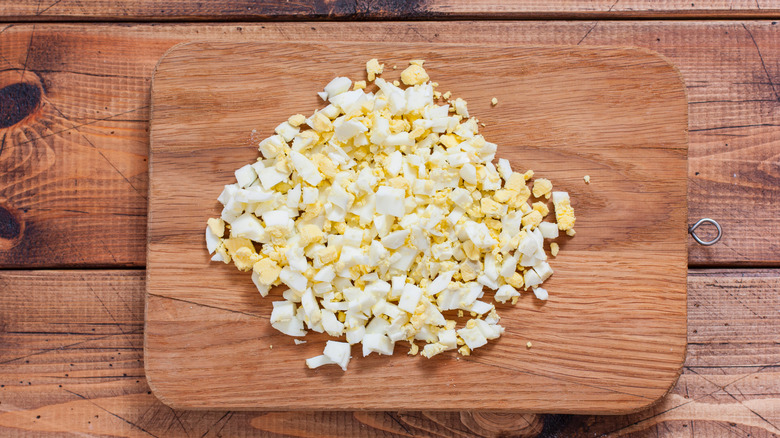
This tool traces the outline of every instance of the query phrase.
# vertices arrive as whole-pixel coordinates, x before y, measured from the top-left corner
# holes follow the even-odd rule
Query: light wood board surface
[[[661,398],[675,381],[683,361],[686,341],[685,328],[687,121],[685,93],[678,72],[660,57],[640,48],[536,48],[486,45],[472,46],[353,44],[243,44],[195,43],[174,48],[159,64],[153,83],[151,128],[148,281],[145,357],[147,376],[158,397],[172,406],[193,408],[270,409],[470,409],[617,413],[640,409]],[[319,105],[315,92],[337,74],[363,78],[364,61],[375,56],[400,69],[408,59],[423,58],[433,79],[470,103],[470,112],[487,125],[481,132],[499,145],[499,156],[509,158],[515,168],[531,168],[571,194],[578,217],[578,236],[562,242],[562,251],[553,264],[556,273],[547,284],[552,299],[545,304],[526,296],[513,308],[500,308],[507,333],[497,342],[464,359],[446,353],[430,360],[407,356],[400,345],[394,358],[355,355],[349,370],[306,370],[302,360],[320,353],[325,337],[309,336],[307,345],[298,346],[268,325],[272,298],[261,299],[246,275],[229,266],[209,263],[202,237],[205,219],[219,213],[215,200],[223,185],[232,182],[234,169],[257,158],[256,149],[246,141],[252,128],[269,135],[277,124],[296,112],[310,113]],[[581,178],[587,173],[599,184],[586,185]],[[492,96],[499,96],[499,106],[489,107]],[[340,398],[327,396],[337,387]]]

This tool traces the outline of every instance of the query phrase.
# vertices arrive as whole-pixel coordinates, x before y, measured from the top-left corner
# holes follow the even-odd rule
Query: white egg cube
[[[405,285],[398,304],[399,308],[406,311],[413,314],[419,302],[422,295],[422,289],[415,285],[407,283]]]
[[[386,186],[379,186],[376,192],[376,210],[378,214],[385,214],[396,217],[403,217],[405,212],[404,204],[405,194],[404,190]]]
[[[365,327],[361,325],[354,325],[346,329],[346,339],[349,344],[353,345],[362,341],[365,334]]]
[[[286,121],[280,124],[275,128],[275,132],[283,138],[285,142],[291,141],[300,131],[300,127],[295,127],[291,125]]]
[[[351,88],[352,82],[349,78],[345,77],[336,77],[327,84],[324,88],[327,98],[331,98],[347,91]]]
[[[269,285],[264,284],[260,282],[259,276],[256,272],[252,271],[251,278],[253,283],[256,287],[259,292],[263,297],[267,296],[271,286]]]
[[[387,330],[392,324],[383,318],[379,317],[374,317],[366,326],[366,334],[386,334]]]
[[[549,239],[554,239],[559,236],[559,232],[557,224],[549,222],[541,222],[538,226],[538,228],[541,232],[544,238]]]
[[[533,256],[537,252],[539,247],[538,242],[534,238],[527,234],[520,242],[517,249],[520,253],[526,256]]]
[[[400,247],[389,260],[392,268],[400,271],[405,272],[409,270],[414,262],[419,252],[418,250],[405,246]],[[393,258],[397,256],[397,258]]]
[[[390,134],[389,120],[385,118],[379,116],[375,116],[372,123],[372,128],[369,135],[371,141],[375,144],[384,144],[385,140]]]
[[[287,259],[289,267],[294,270],[301,273],[305,272],[311,267],[308,262],[307,258],[305,257],[303,252],[303,248],[295,246],[291,246],[285,253],[285,256]]]
[[[363,357],[367,356],[373,352],[386,355],[392,355],[394,346],[393,343],[386,335],[378,333],[366,333],[363,337],[362,341]]]
[[[448,195],[450,200],[454,203],[459,207],[464,210],[468,208],[472,205],[473,201],[469,191],[462,188],[456,188]]]
[[[551,266],[546,262],[543,261],[538,263],[533,266],[533,270],[538,274],[542,281],[546,281],[553,273]]]
[[[446,155],[446,160],[449,165],[455,167],[459,167],[469,163],[469,158],[467,153],[463,152],[451,152]]]
[[[290,216],[286,211],[282,210],[273,210],[262,213],[262,218],[265,223],[266,227],[278,226],[282,226],[286,227],[291,225],[290,222]]]
[[[308,136],[310,135],[303,136],[299,134],[295,136],[292,142],[292,150],[300,152],[308,148],[315,143],[318,137],[314,136]]]
[[[289,336],[305,336],[307,332],[304,330],[302,321],[294,318],[284,322],[277,322],[272,324],[272,327],[281,332]]]
[[[391,280],[392,284],[390,294],[388,298],[391,299],[398,299],[400,298],[406,283],[407,275],[399,275],[397,276],[393,276]]]
[[[346,246],[360,247],[362,243],[364,235],[364,231],[362,229],[355,227],[346,227],[343,237],[342,243]]]
[[[553,191],[552,194],[552,200],[554,204],[556,204],[564,200],[569,200],[570,198],[568,192],[558,191]]]
[[[495,290],[499,287],[498,282],[494,279],[490,278],[487,274],[482,274],[477,277],[477,282],[484,286],[485,286],[493,290]]]
[[[387,257],[389,253],[387,249],[377,240],[372,240],[369,249],[369,258],[368,265],[373,267],[377,267],[379,265],[380,261]]]
[[[273,308],[270,320],[271,323],[280,322],[285,322],[296,317],[296,308],[295,304],[289,301],[273,301],[272,304]]]
[[[283,283],[295,291],[301,292],[305,291],[308,285],[308,279],[302,274],[294,270],[288,266],[284,266],[280,272],[279,278]]]
[[[533,292],[537,299],[542,300],[547,300],[548,298],[548,293],[546,289],[539,287],[535,287],[537,288],[533,288]]]
[[[335,272],[332,266],[325,266],[318,271],[313,277],[313,281],[318,282],[330,283],[336,277]]]
[[[336,317],[333,311],[325,309],[321,309],[320,312],[321,318],[321,322],[324,329],[329,335],[334,337],[338,337],[342,335],[344,330],[344,324],[339,321]]]
[[[477,177],[476,168],[470,163],[465,163],[461,168],[459,172],[460,177],[467,183],[473,185],[477,185]]]
[[[381,239],[381,244],[385,247],[389,249],[397,249],[405,243],[407,237],[410,233],[408,229],[406,230],[400,230],[390,233]]]
[[[429,295],[436,295],[444,290],[448,287],[455,272],[456,271],[446,271],[439,274],[429,285],[427,289]]]
[[[351,349],[350,344],[343,342],[331,341],[327,341],[323,353],[323,355],[327,356],[333,363],[338,364],[345,372],[351,356]]]
[[[357,180],[355,182],[356,187],[363,193],[373,192],[373,188],[377,182],[377,178],[368,166],[359,172]]]
[[[264,189],[270,191],[276,185],[288,179],[289,174],[278,170],[274,167],[267,167],[258,171],[257,173],[261,183]]]
[[[402,168],[403,162],[403,157],[400,151],[393,151],[388,158],[388,162],[385,168],[386,172],[392,177],[398,176]]]
[[[476,247],[483,249],[489,249],[498,243],[496,240],[491,237],[490,232],[486,225],[483,223],[478,223],[470,221],[464,227],[469,240],[473,242]]]
[[[388,104],[390,112],[394,115],[398,115],[405,109],[406,105],[405,92],[398,90],[393,90],[389,95],[388,100]]]
[[[483,320],[477,319],[476,318],[475,322],[477,329],[489,340],[496,339],[502,335],[505,329],[501,326],[496,324],[490,324]]]
[[[464,308],[464,310],[467,310],[471,312],[474,312],[481,315],[489,312],[494,309],[494,306],[488,303],[479,300],[475,300],[474,302]]]
[[[494,298],[496,302],[504,303],[510,300],[514,297],[519,297],[520,293],[510,285],[505,284],[505,285],[500,286],[495,294]]]
[[[264,228],[260,220],[253,213],[244,213],[233,221],[231,224],[231,236],[236,237],[241,237],[249,239],[256,242],[259,242],[264,239]]]
[[[397,133],[388,135],[384,140],[383,145],[388,146],[411,146],[415,143],[413,138],[411,138],[408,132],[402,132]]]
[[[348,210],[354,200],[354,196],[347,192],[342,186],[338,185],[331,185],[327,200],[333,204],[343,210]]]
[[[302,187],[302,199],[301,203],[304,205],[310,205],[316,202],[319,196],[319,192],[317,188],[313,187]]]
[[[324,355],[320,355],[310,358],[306,358],[305,362],[308,368],[313,369],[317,368],[324,365],[337,364],[333,360],[323,354]]]
[[[452,225],[455,225],[465,213],[465,210],[459,207],[455,207],[450,213],[447,217],[447,221]]]
[[[340,141],[345,142],[359,134],[367,131],[368,129],[361,123],[354,120],[350,120],[343,123],[335,129],[335,137]]]
[[[524,284],[526,288],[531,287],[537,286],[542,283],[543,280],[541,278],[533,269],[530,269],[525,272],[524,277]]]
[[[378,279],[373,281],[364,288],[364,293],[373,295],[378,299],[387,295],[391,290],[391,284],[383,280]]]
[[[322,181],[322,177],[316,165],[304,155],[295,151],[291,151],[289,155],[293,166],[302,179],[312,186],[317,186]]]
[[[376,231],[380,238],[385,236],[389,233],[391,228],[395,220],[393,216],[382,214],[374,216],[374,221],[373,225]]]
[[[481,331],[476,327],[472,328],[464,328],[457,330],[457,333],[471,350],[478,348],[487,344],[487,339]]]
[[[445,351],[447,347],[442,344],[438,343],[430,343],[425,345],[421,354],[423,357],[430,358]]]
[[[515,273],[517,269],[518,260],[518,256],[516,253],[515,255],[506,257],[503,262],[499,273],[501,277],[509,278]]]
[[[305,315],[308,319],[308,323],[311,328],[312,323],[313,324],[320,322],[322,316],[320,308],[317,300],[314,295],[312,290],[309,288],[302,293],[301,298],[301,306]]]
[[[256,186],[252,186],[245,189],[238,190],[235,194],[235,200],[240,202],[247,203],[263,203],[270,200],[274,199],[276,193],[267,191],[260,187]]]
[[[450,288],[444,290],[437,295],[436,303],[440,310],[444,311],[449,310],[453,310],[458,308],[460,303],[460,289],[448,289]]]
[[[345,115],[353,111],[360,106],[360,99],[365,96],[362,90],[355,90],[351,91],[347,91],[336,96],[329,97],[329,101],[335,106],[341,109],[341,110]],[[334,122],[334,126],[338,126],[338,118]]]
[[[498,164],[497,168],[500,175],[505,181],[508,181],[510,177],[513,172],[510,162],[506,159],[502,158],[498,160]]]
[[[339,108],[331,104],[329,104],[324,108],[320,110],[321,113],[330,119],[335,119],[340,113]]]
[[[207,248],[209,254],[213,254],[219,246],[221,240],[211,229],[208,225],[205,232],[205,237]]]
[[[283,151],[288,148],[287,144],[281,135],[272,135],[259,143],[258,148],[259,150],[266,159],[277,157]],[[253,166],[257,172],[259,166],[257,162]]]
[[[448,350],[457,348],[457,332],[453,329],[448,330],[440,330],[437,335],[438,337],[438,342],[446,347]]]
[[[240,168],[235,171],[235,175],[239,186],[243,188],[248,186],[258,178],[251,164],[248,164]]]
[[[341,263],[347,268],[357,265],[362,265],[368,263],[368,258],[363,249],[354,247],[346,246],[342,248],[339,260],[340,264]]]
[[[495,282],[498,278],[498,274],[499,266],[496,257],[493,253],[487,253],[484,258],[483,268],[484,274],[486,277]]]

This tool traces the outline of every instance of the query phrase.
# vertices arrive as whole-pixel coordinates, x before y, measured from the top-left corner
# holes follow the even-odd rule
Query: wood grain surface
[[[172,410],[154,397],[144,379],[143,354],[144,272],[139,270],[63,271],[0,271],[0,322],[0,436],[55,436],[72,435],[184,437],[249,436],[381,436],[404,437],[418,435],[442,437],[495,436],[495,430],[511,431],[516,436],[532,436],[567,437],[631,436],[642,437],[777,436],[780,422],[780,347],[776,341],[780,333],[780,270],[733,270],[691,270],[688,279],[688,351],[683,373],[673,390],[658,405],[634,414],[619,416],[546,415],[525,426],[524,415],[487,414],[447,413],[423,411],[347,412],[284,412],[188,411]],[[492,428],[474,427],[483,416],[491,420]]]
[[[0,25],[0,75],[4,83],[44,83],[40,100],[21,107],[36,110],[0,133],[0,267],[62,266],[143,266],[145,262],[145,229],[147,174],[149,83],[155,63],[175,43],[198,39],[274,41],[297,40],[414,41],[435,44],[449,42],[534,44],[626,45],[650,48],[666,56],[680,70],[686,83],[689,105],[689,218],[712,217],[724,225],[724,240],[711,247],[702,247],[688,239],[689,261],[693,266],[755,265],[780,265],[780,179],[777,149],[780,139],[775,78],[780,72],[778,27],[769,21],[737,23],[675,22],[591,22],[316,23],[274,23],[251,25]],[[18,120],[19,110],[0,109]]]
[[[429,409],[476,409],[544,412],[623,413],[651,405],[673,385],[685,356],[687,119],[684,87],[676,70],[662,58],[644,49],[463,45],[391,44],[191,43],[173,48],[159,64],[153,78],[152,97],[145,356],[147,375],[158,398],[178,408],[281,409]],[[553,297],[544,304],[526,295],[518,306],[499,306],[506,333],[496,343],[467,357],[446,353],[429,360],[407,355],[400,342],[392,359],[372,355],[362,359],[355,346],[350,369],[306,369],[304,359],[320,354],[327,336],[312,334],[301,347],[267,323],[274,295],[262,300],[247,275],[223,263],[211,263],[202,238],[207,218],[220,214],[216,198],[239,167],[255,161],[259,153],[249,138],[254,129],[263,138],[293,113],[310,114],[323,106],[316,93],[337,74],[363,80],[366,61],[374,56],[389,65],[403,66],[411,59],[425,59],[427,71],[440,87],[469,102],[470,113],[487,126],[479,130],[516,169],[531,169],[554,182],[555,189],[569,192],[578,218],[576,238],[561,239],[562,253],[552,261],[556,274],[544,284]],[[599,182],[596,190],[581,179],[586,173]],[[323,397],[336,384],[342,397]],[[401,73],[388,68],[385,80],[397,79]],[[500,104],[491,108],[490,99],[501,95]]]
[[[681,70],[687,86],[690,118],[689,218],[712,216],[724,224],[724,240],[707,249],[689,241],[689,263],[694,266],[780,266],[777,104],[776,78],[780,68],[776,5],[760,0],[753,9],[752,2],[652,2],[645,13],[622,8],[628,1],[599,3],[536,2],[538,9],[561,8],[561,13],[523,13],[522,17],[576,18],[580,22],[296,23],[151,25],[135,24],[0,24],[0,95],[13,97],[14,106],[0,105],[0,267],[75,267],[144,266],[146,201],[147,175],[149,81],[156,61],[174,44],[189,40],[318,41],[348,40],[533,44],[630,45],[649,48],[665,55]],[[143,274],[138,271],[62,272],[9,271],[0,275],[0,352],[0,417],[3,436],[61,436],[65,435],[158,436],[320,436],[329,431],[354,436],[494,436],[501,431],[524,435],[515,426],[529,420],[525,415],[503,416],[464,413],[396,412],[290,413],[190,412],[170,410],[146,392],[141,366],[121,377],[111,371],[114,358],[130,346],[116,344],[113,334],[101,340],[78,333],[130,320],[141,328]],[[544,416],[542,436],[692,436],[776,436],[779,423],[777,357],[779,271],[737,270],[690,271],[689,290],[688,360],[673,394],[684,396],[683,401],[627,417]],[[170,7],[155,12],[144,2],[104,2],[88,0],[39,2],[27,0],[0,4],[4,21],[59,20],[174,20]],[[732,21],[602,21],[613,9],[615,17],[725,18]],[[465,5],[476,10],[510,8],[518,2],[491,5],[476,0]],[[24,87],[3,88],[17,82],[41,82],[41,94]],[[242,19],[225,6],[213,18]],[[134,335],[135,360],[141,360],[141,334]],[[474,431],[468,427],[487,417],[491,425]],[[26,358],[6,339],[21,339]],[[110,316],[87,287],[94,290],[115,316]],[[539,429],[538,416],[525,431],[532,435]],[[763,15],[767,21],[733,21]],[[105,279],[124,275],[134,278],[125,282]],[[510,10],[493,18],[519,16]],[[35,317],[42,308],[49,309],[46,318]],[[136,3],[147,15],[134,16]],[[81,301],[76,307],[64,304],[70,299]],[[596,14],[576,12],[592,6]],[[67,370],[79,366],[78,379]],[[253,1],[252,8],[274,3]],[[78,395],[62,391],[59,385],[74,390]],[[305,16],[321,17],[309,9]]]
[[[688,0],[616,0],[604,1],[530,0],[512,1],[486,0],[386,0],[373,2],[368,0],[264,0],[259,2],[251,0],[221,0],[203,3],[193,0],[81,0],[77,1],[59,0],[22,0],[0,4],[0,20],[25,21],[81,20],[143,20],[152,21],[197,20],[339,19],[436,19],[489,18],[512,19],[543,18],[549,19],[596,18],[722,18],[775,17],[780,11],[780,3],[776,0],[709,0],[692,2]]]

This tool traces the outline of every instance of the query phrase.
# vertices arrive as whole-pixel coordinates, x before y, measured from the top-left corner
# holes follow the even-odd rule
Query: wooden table
[[[0,103],[0,300],[0,436],[108,435],[113,436],[499,436],[775,436],[780,434],[780,190],[780,25],[780,1],[684,1],[539,1],[435,0],[412,2],[238,0],[213,2],[132,0],[18,0],[0,5]],[[649,48],[666,56],[680,69],[687,87],[690,118],[689,181],[689,218],[712,217],[724,225],[723,241],[709,248],[689,242],[688,354],[683,373],[673,390],[655,407],[622,417],[501,414],[478,412],[176,412],[156,400],[145,382],[142,351],[148,144],[149,88],[152,69],[162,54],[177,42],[206,39],[267,41],[324,40],[447,42],[499,42],[515,44],[629,45]]]

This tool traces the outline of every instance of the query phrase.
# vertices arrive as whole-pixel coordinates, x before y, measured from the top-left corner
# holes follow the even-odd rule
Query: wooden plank
[[[780,361],[780,350],[776,341],[780,333],[780,301],[776,293],[780,284],[780,271],[724,270],[713,271],[693,270],[689,276],[688,323],[688,355],[682,376],[673,390],[662,402],[652,408],[632,415],[613,417],[565,417],[547,418],[549,428],[553,420],[560,436],[656,436],[669,437],[732,436],[770,437],[780,435],[780,407],[778,365]]]
[[[436,398],[440,409],[519,410],[549,412],[625,413],[652,404],[674,384],[684,359],[685,342],[687,124],[685,92],[678,73],[664,59],[643,49],[439,45],[435,51],[423,44],[341,44],[193,43],[174,48],[157,66],[152,89],[147,322],[145,352],[147,374],[157,396],[178,408],[279,409],[422,409]],[[515,307],[499,308],[506,333],[488,349],[463,358],[452,351],[430,359],[406,355],[408,344],[399,342],[394,357],[360,357],[358,344],[348,372],[332,367],[311,372],[303,360],[321,353],[325,337],[312,333],[302,347],[268,325],[272,301],[281,299],[278,291],[261,301],[247,274],[220,263],[212,263],[202,240],[206,219],[221,212],[214,202],[225,185],[235,181],[234,170],[258,159],[256,146],[246,141],[254,128],[262,138],[290,116],[323,107],[315,94],[335,75],[364,79],[366,61],[373,56],[399,66],[417,57],[425,59],[430,78],[470,103],[470,112],[487,126],[479,131],[501,147],[497,155],[508,159],[521,173],[530,168],[570,195],[579,217],[575,239],[562,239],[563,251],[552,261],[556,274],[544,285],[555,298],[543,304],[527,298]],[[332,388],[335,378],[346,397],[338,400],[320,395]],[[595,191],[581,179],[585,173],[600,181]],[[383,74],[385,80],[400,79],[400,69]],[[501,94],[503,103],[491,108],[491,97]],[[301,385],[301,395],[291,400],[288,392]],[[200,360],[192,367],[192,352],[199,352]],[[500,123],[513,117],[519,121],[510,125]],[[535,345],[530,353],[525,346],[530,339]],[[246,361],[246,367],[224,367]],[[406,390],[395,391],[402,380]]]
[[[0,6],[0,20],[35,21],[93,19],[112,20],[207,20],[330,19],[444,19],[467,18],[490,19],[516,19],[639,18],[739,18],[754,17],[773,18],[780,10],[780,4],[775,0],[770,1],[738,0],[734,1],[716,0],[693,2],[686,0],[640,0],[606,1],[589,0],[574,2],[563,0],[528,0],[509,2],[493,0],[429,0],[372,2],[368,0],[351,1],[343,0],[316,1],[312,0],[266,0],[262,2],[247,0],[210,2],[205,4],[191,0],[143,1],[121,0],[117,1],[95,0],[81,0],[77,2],[54,0],[43,2],[35,0],[24,0]]]
[[[295,412],[173,411],[150,394],[143,373],[142,339],[144,271],[0,271],[0,322],[0,435],[60,436],[66,433],[114,436],[264,436],[288,436],[292,430],[297,436],[409,436],[413,434],[435,436],[495,436],[495,430],[525,431],[527,436],[535,436],[541,424],[517,414],[503,418],[488,414],[460,413],[404,412]],[[780,285],[780,270],[742,270],[708,271],[694,270],[689,277],[688,355],[684,371],[673,391],[658,406],[627,416],[542,416],[547,435],[579,437],[629,434],[636,437],[665,436],[740,436],[769,437],[779,434],[780,404],[780,346],[775,342],[780,333],[780,299],[775,293]],[[489,428],[479,419],[490,419]]]
[[[689,239],[689,262],[696,265],[771,265],[780,263],[780,209],[776,151],[780,137],[775,79],[780,72],[778,27],[771,22],[719,23],[684,22],[593,22],[313,23],[279,23],[256,25],[0,25],[0,84],[14,84],[24,72],[26,82],[47,84],[42,98],[45,104],[35,114],[0,132],[5,141],[0,160],[0,266],[127,265],[142,266],[145,262],[146,167],[149,85],[152,69],[164,52],[178,42],[199,39],[273,41],[297,40],[318,41],[335,40],[428,42],[432,44],[451,42],[529,44],[629,45],[650,48],[668,57],[684,76],[689,100],[689,218],[712,217],[724,225],[724,240],[711,247],[700,247]]]

